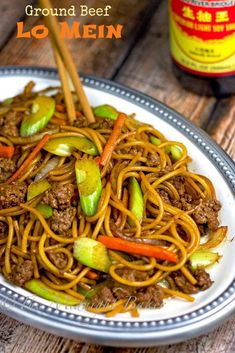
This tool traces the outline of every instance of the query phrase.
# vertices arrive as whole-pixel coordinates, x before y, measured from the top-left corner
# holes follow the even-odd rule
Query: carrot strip
[[[135,308],[131,310],[131,316],[135,318],[136,318],[140,316],[138,310]]]
[[[56,125],[62,126],[60,125],[66,125],[68,124],[67,120],[55,117],[52,117],[50,121],[52,123]]]
[[[83,116],[82,115],[82,113],[78,111],[75,112],[76,116],[77,117]]]
[[[14,156],[15,148],[12,146],[0,146],[0,157],[7,158],[12,158],[13,154]]]
[[[95,157],[94,159],[98,166],[100,165],[100,161],[101,157],[99,156]]]
[[[98,241],[105,245],[108,249],[117,250],[133,254],[143,255],[144,256],[153,257],[158,259],[165,260],[175,263],[177,262],[177,255],[174,253],[170,251],[159,246],[150,245],[131,242],[128,241],[123,239],[100,235],[98,238]]]
[[[47,134],[46,133],[36,146],[26,159],[21,165],[17,171],[6,181],[6,184],[9,184],[17,179],[19,176],[32,161],[37,155],[44,146],[49,139],[51,135]]]
[[[57,104],[56,107],[56,111],[63,113],[67,112],[66,111],[66,109],[65,105],[61,104]]]
[[[95,280],[98,278],[98,274],[92,271],[89,271],[86,275],[86,277],[90,279]]]
[[[127,115],[123,113],[119,113],[118,117],[115,121],[112,132],[110,135],[108,140],[105,146],[99,162],[101,166],[105,166],[109,161],[110,159],[118,139],[120,134],[126,118],[127,118]]]

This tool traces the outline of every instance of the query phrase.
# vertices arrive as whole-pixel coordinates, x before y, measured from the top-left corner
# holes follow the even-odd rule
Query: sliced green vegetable
[[[130,177],[129,180],[128,188],[129,194],[129,209],[137,218],[140,222],[142,221],[144,209],[144,205],[143,196],[140,185],[139,184],[135,177]],[[133,225],[133,222],[130,218],[129,221],[130,225]]]
[[[33,279],[25,283],[25,288],[35,294],[43,298],[56,303],[61,304],[72,306],[80,304],[80,300],[72,296],[53,289],[48,286],[38,279]]]
[[[37,205],[36,208],[43,216],[46,219],[50,218],[53,214],[53,210],[51,206],[49,205],[40,203],[40,204]]]
[[[29,115],[25,115],[20,128],[20,135],[23,137],[34,135],[35,133],[39,132],[47,125],[54,113],[55,109],[55,101],[53,98],[45,96],[38,96],[34,101],[32,105],[31,113]]]
[[[150,142],[155,145],[158,146],[161,144],[161,140],[160,139],[156,137],[151,135],[150,138]]]
[[[165,147],[165,151],[166,153],[171,155],[173,160],[175,161],[179,160],[182,156],[182,151],[176,146],[174,145],[170,146],[170,145]],[[150,142],[155,145],[158,146],[161,144],[161,140],[154,136],[150,136]]]
[[[115,120],[117,119],[119,113],[118,112],[115,108],[109,105],[105,104],[103,105],[98,106],[94,108],[93,109],[94,115],[100,117],[107,118]]]
[[[87,299],[92,299],[92,298],[96,293],[96,291],[94,290],[96,286],[95,286],[91,289],[87,290],[82,287],[79,287],[78,289],[78,293],[84,296],[86,300]]]
[[[167,154],[171,154],[171,147],[173,147],[169,145],[165,147],[165,151]]]
[[[73,254],[76,260],[77,259],[82,264],[94,269],[104,272],[108,273],[111,265],[111,262],[108,254],[107,249],[104,245],[97,241],[90,238],[81,238],[77,240],[76,240],[74,244],[74,252]]]
[[[86,138],[81,136],[74,136],[72,137],[61,137],[49,140],[44,147],[45,150],[49,152],[58,156],[70,156],[72,152],[76,149],[85,153],[91,155],[95,156],[98,155],[98,151],[96,146],[93,142]]]
[[[35,114],[39,111],[40,107],[40,105],[35,101],[34,101],[31,107],[31,113]]]
[[[47,190],[51,187],[50,183],[45,179],[40,181],[31,183],[28,187],[27,192],[27,201],[29,201],[35,197],[39,195]]]
[[[7,98],[3,101],[3,105],[4,105],[8,106],[12,104],[14,99],[12,98],[14,97],[9,97],[11,98]]]
[[[178,161],[182,156],[182,152],[178,147],[173,145],[174,146],[170,146],[170,151],[172,158],[174,161]]]
[[[193,270],[195,270],[199,268],[204,268],[210,266],[219,261],[219,260],[221,256],[217,253],[210,252],[210,251],[201,250],[193,253],[189,258],[190,263]]]
[[[166,279],[163,279],[158,282],[156,283],[159,285],[164,288],[170,288],[170,284],[169,283]]]
[[[80,200],[81,207],[86,216],[92,216],[96,213],[101,194],[102,188],[100,170],[97,164],[94,160],[82,159],[84,160],[77,160],[75,166],[76,178],[79,192]]]

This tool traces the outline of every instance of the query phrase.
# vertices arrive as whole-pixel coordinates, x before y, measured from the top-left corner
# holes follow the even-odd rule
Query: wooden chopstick
[[[87,119],[88,123],[96,122],[87,98],[82,85],[80,78],[73,60],[71,55],[64,40],[60,36],[60,31],[58,21],[55,17],[50,15],[44,18],[48,28],[55,42],[57,48],[67,70],[70,75],[72,81],[74,85],[75,90],[81,104],[84,114]],[[51,4],[50,0],[40,0],[41,7],[49,9],[53,8]]]
[[[57,50],[54,45],[52,45],[54,53],[55,60],[57,64],[59,74],[61,82],[64,95],[65,102],[67,110],[68,118],[70,124],[73,125],[74,122],[76,118],[76,113],[72,94],[70,90],[69,83],[69,79],[65,67]]]

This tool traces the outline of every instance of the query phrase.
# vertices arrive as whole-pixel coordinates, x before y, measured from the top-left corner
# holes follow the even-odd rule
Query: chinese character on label
[[[183,12],[183,16],[190,19],[194,20],[195,18],[193,10],[188,6],[184,6],[182,10]]]
[[[197,18],[199,22],[211,22],[212,20],[212,14],[206,11],[203,11],[201,10],[197,12]]]
[[[216,14],[216,20],[217,24],[219,22],[225,22],[229,21],[229,18],[228,11],[217,11]]]
[[[235,92],[235,0],[208,0],[204,1],[194,0],[169,0],[170,47],[173,64],[173,70],[176,76],[185,89],[189,89],[197,94],[210,95],[226,96]]]

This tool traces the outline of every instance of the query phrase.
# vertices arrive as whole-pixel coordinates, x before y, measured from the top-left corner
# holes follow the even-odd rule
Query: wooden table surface
[[[87,74],[93,74],[113,80],[139,90],[167,104],[204,129],[235,160],[235,97],[221,99],[202,97],[185,90],[181,87],[171,72],[171,64],[169,55],[168,42],[167,0],[109,0],[112,7],[111,17],[97,17],[93,19],[94,23],[122,23],[125,27],[123,39],[119,40],[109,40],[105,39],[95,40],[72,40],[68,43],[79,70]],[[213,332],[179,344],[153,348],[116,348],[90,345],[55,336],[23,324],[0,314],[0,353],[86,353],[96,352],[131,353],[177,353],[235,353],[235,316],[231,317],[229,321]],[[0,65],[28,65],[55,66],[48,40],[16,39],[16,22],[24,18],[26,27],[30,28],[42,20],[37,17],[25,17],[25,5],[34,2],[29,0],[0,0],[0,7],[1,20],[0,25],[0,44],[1,48],[0,59]],[[88,0],[84,2],[72,0],[53,1],[56,7],[68,7],[72,5],[86,4],[92,7],[103,6],[107,4],[107,0]],[[78,20],[83,23],[89,23],[93,21],[88,17],[83,17]]]

